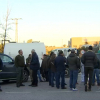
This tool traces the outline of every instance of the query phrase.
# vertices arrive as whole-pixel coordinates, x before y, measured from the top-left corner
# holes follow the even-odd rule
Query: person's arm
[[[77,56],[77,66],[80,70],[80,60]]]
[[[16,56],[15,59],[15,66],[18,67],[18,56]]]

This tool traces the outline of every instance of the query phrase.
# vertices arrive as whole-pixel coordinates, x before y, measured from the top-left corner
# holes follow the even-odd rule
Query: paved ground
[[[79,74],[78,82],[79,84],[77,85],[78,91],[72,91],[70,90],[68,85],[67,84],[67,89],[65,90],[53,88],[47,85],[49,84],[45,82],[41,83],[39,81],[39,86],[37,87],[30,87],[28,86],[30,83],[30,81],[26,83],[23,84],[27,85],[24,87],[16,88],[15,82],[10,82],[7,84],[1,83],[3,91],[4,92],[0,92],[0,100],[100,100],[100,87],[96,86],[93,87],[91,92],[86,92],[84,91],[84,87],[83,83],[80,82],[80,76]],[[67,77],[66,82],[68,84],[69,84],[69,80]]]

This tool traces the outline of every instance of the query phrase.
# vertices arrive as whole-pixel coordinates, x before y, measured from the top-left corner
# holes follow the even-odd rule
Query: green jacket
[[[25,67],[25,65],[24,56],[18,55],[15,57],[15,66],[18,67]]]

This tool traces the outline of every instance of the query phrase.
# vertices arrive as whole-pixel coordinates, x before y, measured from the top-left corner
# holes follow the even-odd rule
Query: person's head
[[[75,50],[73,49],[72,48],[71,53],[74,53],[75,55]]]
[[[23,51],[21,49],[18,51],[19,55],[23,55]]]
[[[53,52],[51,52],[50,55],[51,56],[55,53]]]
[[[29,57],[31,57],[31,54],[29,54]]]
[[[59,55],[63,55],[62,56],[64,55],[62,50],[61,52],[60,50]]]
[[[90,45],[88,49],[91,50],[94,48],[91,46]]]
[[[36,52],[35,51],[33,48],[31,51],[32,54]]]

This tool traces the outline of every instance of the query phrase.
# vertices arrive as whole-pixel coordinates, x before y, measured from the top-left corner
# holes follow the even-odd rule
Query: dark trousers
[[[49,81],[49,85],[51,85],[51,70],[49,69],[48,73]]]
[[[60,71],[62,72],[56,72],[56,87],[59,88],[60,78],[61,76],[61,88],[64,88],[65,86],[65,71]]]
[[[55,72],[51,72],[51,85],[53,88],[54,84]]]
[[[49,80],[48,71],[44,71],[44,78],[45,76],[47,83]]]
[[[78,70],[70,70],[70,88],[74,88],[75,90],[76,86],[77,78],[78,74],[77,76],[78,73]]]
[[[89,75],[89,89],[91,89],[92,82],[93,72],[93,68],[91,67],[85,67],[84,71],[85,77],[85,85],[87,85],[88,77]]]
[[[95,76],[96,74],[97,82],[98,86],[100,84],[99,73],[99,69],[94,69],[93,72],[93,76],[92,83],[95,84]]]
[[[17,86],[20,86],[22,84],[23,80],[23,74],[24,68],[22,67],[17,67],[16,71],[17,69],[17,83],[16,81]]]
[[[33,77],[32,85],[36,85],[37,87],[38,83],[37,72],[37,70],[32,70],[32,79]]]

